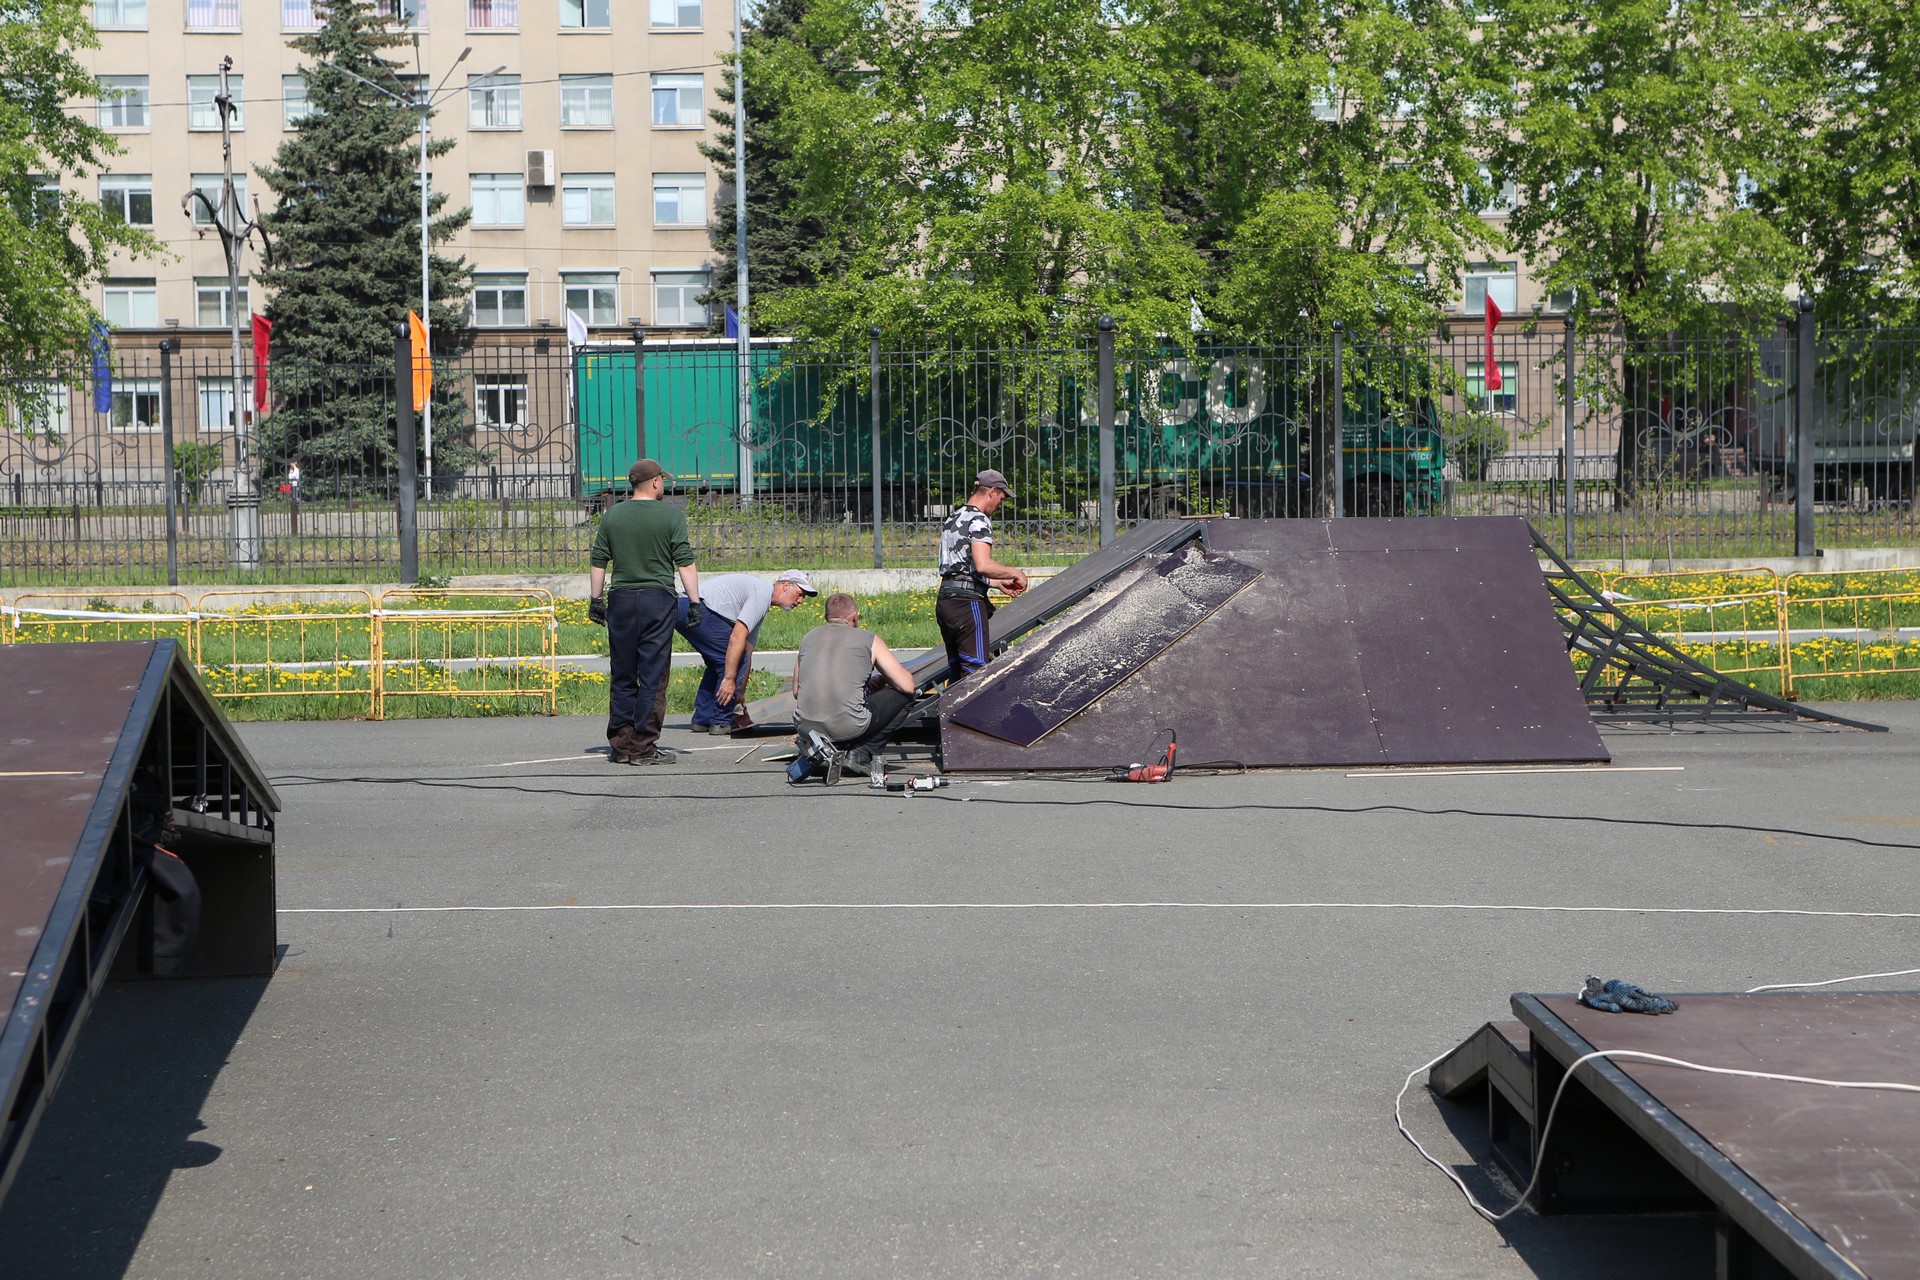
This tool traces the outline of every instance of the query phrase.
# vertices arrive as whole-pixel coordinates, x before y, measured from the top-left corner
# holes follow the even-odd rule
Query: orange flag
[[[411,352],[413,409],[417,412],[425,409],[431,395],[433,376],[426,326],[417,313],[409,310],[408,317]]]

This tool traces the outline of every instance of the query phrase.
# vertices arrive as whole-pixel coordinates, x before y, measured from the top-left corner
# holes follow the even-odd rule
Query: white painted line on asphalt
[[[1479,776],[1485,775],[1602,773],[1607,774],[1646,772],[1684,771],[1685,766],[1574,766],[1560,767],[1546,766],[1542,767],[1503,767],[1468,769],[1381,770],[1346,773],[1347,778]]]
[[[278,914],[370,914],[530,913],[587,911],[708,912],[837,911],[899,911],[1186,910],[1286,910],[1443,911],[1646,915],[1781,916],[1864,919],[1920,919],[1920,912],[1856,911],[1783,908],[1735,908],[1439,903],[1173,901],[1017,902],[822,902],[565,904],[278,908]]]
[[[483,767],[512,767],[522,765],[600,758],[605,753],[597,752],[586,752],[574,755],[509,762],[505,762]]]

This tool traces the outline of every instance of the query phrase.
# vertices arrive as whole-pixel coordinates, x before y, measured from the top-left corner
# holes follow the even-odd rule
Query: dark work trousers
[[[657,588],[617,588],[608,593],[608,626],[610,661],[608,740],[614,751],[637,756],[653,750],[662,728],[676,606],[674,592]]]
[[[995,610],[993,605],[978,597],[941,595],[936,599],[936,619],[944,641],[949,662],[947,681],[949,685],[987,665],[989,648],[988,621]]]
[[[871,717],[868,729],[858,737],[849,741],[835,744],[851,751],[881,747],[915,699],[888,684],[879,690],[867,693],[864,698]]]
[[[725,676],[725,659],[736,623],[703,606],[701,625],[690,629],[684,624],[689,602],[683,597],[678,600],[675,628],[705,661],[705,672],[697,692],[691,722],[693,726],[732,725],[732,706],[722,707],[717,699],[717,690]],[[752,651],[750,645],[743,654],[736,677],[735,704],[744,702]]]

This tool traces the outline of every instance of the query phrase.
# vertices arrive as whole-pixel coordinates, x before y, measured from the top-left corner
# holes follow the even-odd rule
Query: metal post
[[[398,463],[398,529],[402,579],[409,584],[419,580],[417,508],[418,480],[416,454],[418,445],[412,397],[412,353],[409,326],[403,321],[395,326],[395,393]]]
[[[1816,362],[1813,299],[1804,295],[1799,298],[1796,320],[1795,445],[1795,556],[1809,557],[1816,554],[1814,522],[1815,479],[1813,438],[1815,407],[1814,387]]]
[[[882,517],[882,462],[880,384],[880,328],[869,327],[870,349],[870,390],[871,482],[873,535],[873,564],[875,569],[883,568]]]
[[[228,79],[232,64],[232,57],[225,57],[219,69],[220,87],[216,102],[220,114],[223,152],[223,186],[217,220],[225,253],[228,278],[227,307],[230,333],[232,414],[235,437],[235,482],[227,500],[230,512],[231,559],[237,567],[254,568],[260,564],[258,489],[253,480],[254,466],[249,438],[239,307],[240,260],[244,221],[234,181],[231,141],[232,122],[239,109],[231,97]]]
[[[1110,316],[1102,315],[1097,322],[1097,374],[1099,497],[1099,537],[1104,547],[1115,539],[1115,388],[1114,322]]]
[[[164,496],[167,579],[168,586],[178,586],[177,507],[178,480],[174,454],[175,446],[172,387],[172,356],[178,344],[175,339],[168,338],[159,343],[161,378],[160,399],[160,416],[164,471]]]
[[[634,351],[635,443],[634,461],[647,457],[645,374],[645,330],[639,327],[630,330]]]
[[[1332,326],[1332,361],[1333,403],[1331,423],[1332,446],[1331,451],[1333,515],[1336,519],[1346,517],[1344,485],[1344,378],[1343,363],[1344,341],[1344,322],[1336,320]]]
[[[1564,317],[1564,412],[1563,483],[1565,503],[1563,553],[1569,562],[1575,559],[1575,517],[1576,483],[1575,429],[1576,413],[1575,362],[1576,332],[1574,316],[1570,313]]]
[[[752,391],[747,195],[746,172],[747,122],[741,9],[745,0],[737,0],[733,7],[733,42],[735,58],[734,107],[734,171],[735,189],[737,369],[739,464],[739,492],[743,501],[750,501],[754,493]]]

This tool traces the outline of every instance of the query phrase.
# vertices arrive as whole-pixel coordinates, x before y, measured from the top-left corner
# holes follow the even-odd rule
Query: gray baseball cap
[[[976,491],[980,490],[997,489],[1004,493],[1008,499],[1013,499],[1015,494],[1003,473],[994,469],[987,469],[979,472],[976,477],[975,486]]]
[[[789,583],[798,586],[806,596],[815,596],[819,594],[804,571],[797,570],[789,570],[778,574],[774,580],[774,584]]]

